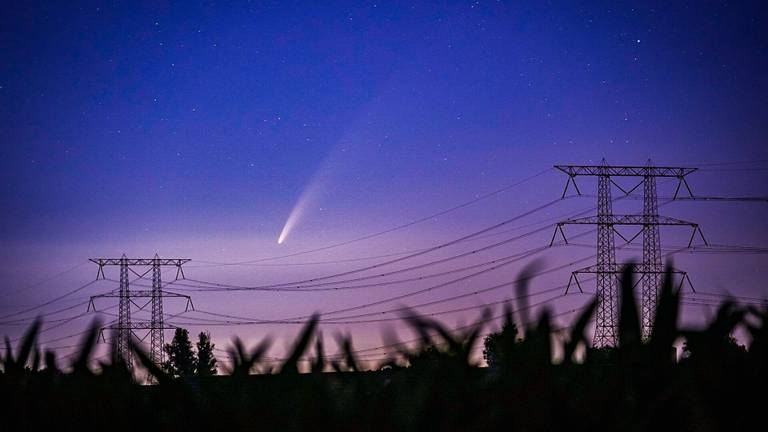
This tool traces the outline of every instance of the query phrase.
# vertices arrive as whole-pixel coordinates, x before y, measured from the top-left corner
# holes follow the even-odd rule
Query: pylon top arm
[[[90,261],[99,265],[99,266],[112,265],[118,266],[122,264],[126,264],[130,266],[151,266],[155,265],[166,266],[180,266],[192,260],[191,259],[171,258],[91,258]]]
[[[692,173],[698,168],[682,167],[644,166],[626,166],[580,165],[556,165],[553,167],[572,177],[579,176],[610,176],[633,177],[669,177],[680,178]]]

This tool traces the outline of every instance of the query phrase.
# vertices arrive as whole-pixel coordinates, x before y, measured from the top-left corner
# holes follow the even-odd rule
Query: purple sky
[[[357,269],[394,258],[370,258],[426,248],[470,234],[558,199],[567,177],[549,168],[556,164],[644,164],[649,157],[657,164],[701,167],[688,178],[695,193],[704,196],[764,196],[768,177],[768,45],[765,7],[758,2],[636,5],[612,2],[522,6],[505,2],[452,2],[438,6],[349,2],[320,7],[311,2],[137,6],[133,2],[75,7],[57,3],[12,5],[0,18],[0,177],[0,277],[0,316],[4,317],[49,301],[95,278],[96,266],[85,262],[91,257],[154,256],[192,258],[185,272],[190,279],[241,285],[284,283]],[[192,292],[197,309],[267,320],[347,308],[415,291],[472,273],[468,270],[416,282],[322,292]],[[709,242],[720,245],[768,247],[766,203],[724,202],[679,202],[661,206],[661,213],[700,223]],[[697,291],[764,297],[765,254],[681,253],[675,257],[675,266],[689,271]],[[569,198],[472,240],[345,279],[405,268],[452,256],[535,230],[595,205],[595,179],[579,179],[585,197]],[[447,298],[514,280],[524,261],[419,295],[338,316],[375,312]],[[552,231],[547,229],[487,251],[426,268],[365,281],[375,283],[434,274],[520,253],[548,244]],[[221,348],[234,333],[252,342],[268,333],[278,338],[272,354],[279,357],[297,325],[185,326],[196,332],[208,328]],[[376,233],[447,209],[538,174],[535,178],[469,206],[378,237],[314,253],[244,265],[214,265],[280,256],[327,246]],[[75,305],[95,294],[116,288],[115,282],[102,281],[52,304],[0,320],[1,333],[18,338],[28,321],[13,322]],[[82,332],[92,315],[72,319],[86,310],[84,306],[48,316],[43,342]],[[572,245],[542,252],[544,269],[557,267],[594,254],[594,233]],[[328,340],[337,332],[352,332],[358,349],[381,345],[381,323],[320,326]],[[511,286],[417,309],[426,313],[483,305],[514,296]],[[587,261],[534,280],[533,293],[567,283],[569,271],[592,263]],[[549,303],[559,314],[580,307],[589,296],[572,295]],[[664,247],[687,244],[688,230],[661,229]],[[452,326],[470,323],[480,313],[476,309],[439,316]],[[706,307],[685,305],[684,321],[696,324],[707,314]],[[629,199],[615,204],[615,212],[638,213],[643,202]],[[196,318],[221,319],[197,312],[170,319],[184,324]],[[183,311],[183,302],[168,300],[164,309],[171,315]],[[670,197],[675,183],[659,181],[659,196]],[[283,245],[276,242],[292,212],[296,213]],[[51,347],[67,347],[77,338],[50,342]],[[619,254],[621,260],[639,256],[636,248]],[[534,303],[562,293],[558,291],[531,298]],[[402,324],[390,323],[405,338],[410,337]],[[175,285],[167,288],[181,293],[194,287]]]

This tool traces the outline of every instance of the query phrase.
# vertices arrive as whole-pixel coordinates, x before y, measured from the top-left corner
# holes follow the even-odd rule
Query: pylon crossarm
[[[128,297],[133,298],[151,298],[153,294],[152,295],[152,290],[134,290],[128,292]],[[172,292],[161,290],[163,296],[172,297],[174,298],[179,297],[187,298],[189,296]],[[110,292],[112,293],[101,294],[92,296],[93,298],[110,297],[120,297],[120,294],[117,292]]]
[[[158,292],[162,294],[164,297],[177,298],[186,298],[187,300],[191,296],[164,290],[159,290]]]
[[[155,265],[164,266],[179,266],[191,261],[190,259],[170,258],[91,258],[90,261],[100,265],[120,266],[122,261],[129,266],[151,266]]]
[[[615,263],[601,269],[596,265],[589,266],[575,271],[572,273],[579,274],[596,274],[600,273],[621,274],[624,272],[624,265]],[[636,264],[632,267],[635,274],[663,274],[667,271],[663,269],[657,269],[653,267],[649,268],[642,264]],[[683,274],[686,272],[676,269],[671,269],[670,272],[677,274]]]
[[[618,166],[596,165],[555,165],[554,167],[572,177],[579,176],[605,176],[630,177],[644,177],[648,176],[655,177],[672,177],[677,178],[684,177],[696,171],[698,168],[678,167],[650,166]]]
[[[590,216],[569,219],[559,222],[558,225],[596,225],[600,224],[617,225],[646,225],[651,224],[655,225],[678,226],[698,226],[695,223],[667,216],[655,216],[649,221],[649,216],[640,214],[618,215]]]
[[[121,326],[118,324],[114,324],[104,327],[112,330],[149,330],[153,328],[151,321],[133,321],[128,325]],[[167,324],[164,324],[161,326],[154,327],[166,330],[175,329],[179,327]]]

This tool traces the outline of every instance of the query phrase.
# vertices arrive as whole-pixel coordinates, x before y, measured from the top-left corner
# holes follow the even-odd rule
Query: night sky
[[[701,167],[687,179],[696,195],[734,197],[768,195],[768,12],[762,2],[577,2],[449,2],[444,4],[371,2],[278,2],[236,3],[149,2],[9,4],[0,13],[0,311],[0,332],[17,338],[35,315],[73,307],[48,317],[42,340],[65,354],[94,314],[82,315],[88,296],[117,288],[113,281],[100,281],[58,301],[33,309],[94,279],[97,268],[87,258],[129,255],[191,258],[185,272],[189,279],[249,286],[290,282],[358,269],[462,237],[559,199],[567,177],[551,169],[554,164],[646,164]],[[257,319],[281,319],[346,308],[417,291],[477,270],[459,271],[427,280],[338,291],[286,292],[193,292],[195,283],[166,287],[170,291],[192,294],[199,310]],[[729,202],[675,202],[661,206],[661,213],[697,222],[712,245],[768,247],[768,203]],[[683,253],[675,255],[675,266],[689,271],[697,291],[752,297],[767,297],[765,253]],[[489,233],[435,252],[338,279],[374,275],[452,256],[542,228],[595,205],[595,179],[578,179],[585,197],[565,199]],[[219,326],[222,317],[195,312],[167,318],[195,332],[208,329],[221,349],[235,333],[252,343],[268,333],[278,338],[272,355],[280,356],[296,324]],[[468,280],[339,316],[376,312],[443,299],[514,280],[528,258]],[[481,253],[366,282],[392,281],[459,269],[548,245],[552,230],[546,229]],[[479,315],[479,306],[515,296],[510,286],[416,309],[426,313],[466,308],[436,317],[453,326],[469,323]],[[409,334],[400,323],[321,324],[328,340],[337,332],[351,332],[358,348],[382,346],[381,327],[389,324],[406,340]],[[540,252],[542,270],[563,265],[594,254],[594,234],[586,234],[571,245]],[[335,245],[394,228],[508,187],[503,191],[459,209],[368,239],[286,258],[273,258]],[[549,302],[564,326],[589,295],[570,295]],[[567,282],[569,271],[593,263],[588,260],[534,280],[531,290],[541,292]],[[661,234],[665,249],[687,244],[689,230],[665,227]],[[715,309],[688,304],[682,320],[694,325]],[[639,213],[642,201],[628,199],[614,204],[616,213]],[[183,311],[184,302],[168,299],[164,307],[169,315]],[[659,196],[670,197],[675,183],[659,181]],[[623,260],[638,256],[637,245],[617,254]],[[532,298],[531,303],[562,294],[562,290]],[[100,300],[100,310],[115,305],[111,300]],[[568,235],[588,232],[573,226]]]

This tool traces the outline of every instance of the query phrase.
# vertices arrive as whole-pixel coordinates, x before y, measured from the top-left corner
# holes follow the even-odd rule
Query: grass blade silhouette
[[[665,273],[660,293],[651,335],[649,346],[653,360],[664,362],[673,361],[669,354],[673,344],[678,335],[677,323],[679,311],[679,293],[673,288],[672,271],[672,267],[668,263]]]
[[[564,348],[564,355],[563,359],[564,363],[571,363],[573,355],[577,349],[578,345],[582,341],[587,345],[587,337],[585,333],[586,328],[594,313],[598,304],[599,300],[596,296],[580,314],[571,330],[569,339]]]
[[[298,363],[300,358],[306,351],[319,321],[319,315],[315,312],[307,322],[297,338],[289,356],[282,365],[280,372],[282,374],[298,373]]]
[[[83,337],[80,344],[80,351],[74,362],[72,363],[72,367],[75,371],[84,372],[89,370],[89,361],[93,352],[93,350],[97,342],[100,331],[101,325],[100,321],[94,320],[90,325],[88,330]]]
[[[624,267],[620,282],[620,292],[619,301],[620,305],[619,314],[619,348],[623,350],[635,351],[641,343],[641,329],[636,300],[634,294],[634,264],[629,264]]]

